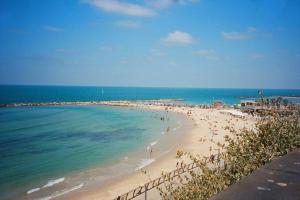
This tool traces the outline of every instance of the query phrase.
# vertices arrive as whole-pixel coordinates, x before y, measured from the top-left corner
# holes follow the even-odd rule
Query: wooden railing
[[[130,200],[135,198],[141,195],[141,194],[145,194],[145,200],[147,197],[147,191],[148,191],[158,186],[166,181],[171,179],[185,172],[192,170],[197,167],[197,164],[195,163],[190,163],[179,168],[162,176],[147,183],[142,186],[140,186],[122,195],[118,196],[115,200]]]
[[[145,200],[147,199],[147,192],[152,189],[155,188],[163,183],[167,181],[169,181],[173,178],[179,176],[179,175],[192,170],[198,167],[199,166],[197,163],[193,163],[187,164],[180,163],[177,169],[174,170],[156,179],[150,181],[142,186],[140,186],[122,195],[121,195],[114,199],[115,200],[130,200],[135,198],[143,194],[145,195]],[[219,154],[217,154],[205,159],[206,162],[214,162],[214,158],[216,158],[216,155],[219,159]]]

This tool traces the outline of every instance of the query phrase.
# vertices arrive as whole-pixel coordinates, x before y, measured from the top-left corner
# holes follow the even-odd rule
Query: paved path
[[[247,177],[241,179],[241,180],[217,195],[211,198],[211,200],[278,200],[300,200],[300,149],[295,150],[282,157],[277,159],[266,165],[260,168]]]

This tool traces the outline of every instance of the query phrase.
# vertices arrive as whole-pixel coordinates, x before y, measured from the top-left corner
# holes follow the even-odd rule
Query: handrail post
[[[147,200],[147,194],[149,183],[148,183],[144,185],[145,189],[145,200]]]

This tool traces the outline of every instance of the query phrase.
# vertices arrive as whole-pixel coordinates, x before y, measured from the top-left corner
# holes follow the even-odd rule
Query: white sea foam
[[[179,125],[178,126],[173,128],[172,130],[175,132],[177,130],[181,128],[181,124]]]
[[[154,159],[141,159],[138,165],[138,166],[135,170],[137,171],[141,169],[154,162],[156,160]]]
[[[39,186],[38,188],[35,188],[27,191],[27,194],[30,194],[36,192],[40,190]]]
[[[79,189],[83,187],[84,184],[82,182],[81,184],[76,186],[69,189],[66,189],[59,192],[57,192],[52,195],[38,199],[41,200],[50,200],[52,199],[66,194]]]
[[[158,142],[158,140],[152,142],[151,141],[150,146],[153,146],[157,144]]]
[[[147,146],[147,150],[150,151],[154,145],[156,145],[158,142],[158,140],[151,142],[149,146]]]
[[[59,183],[63,182],[65,179],[64,177],[56,179],[52,180],[50,180],[47,182],[48,183],[41,187],[44,188],[51,187],[52,186]]]
[[[160,133],[163,135],[166,133],[163,131]]]
[[[63,182],[65,179],[63,176],[62,178],[54,179],[55,180],[50,180],[43,186],[41,188],[39,187],[32,189],[28,190],[27,193],[28,194],[30,194],[38,191],[44,188],[50,187],[56,184]]]

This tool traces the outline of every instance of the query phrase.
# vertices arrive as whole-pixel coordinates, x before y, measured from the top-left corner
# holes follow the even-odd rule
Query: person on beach
[[[152,145],[151,145],[147,147],[147,149],[149,152],[149,156],[151,159],[153,151]]]
[[[170,129],[170,127],[167,127],[167,128],[166,132],[169,133]]]

